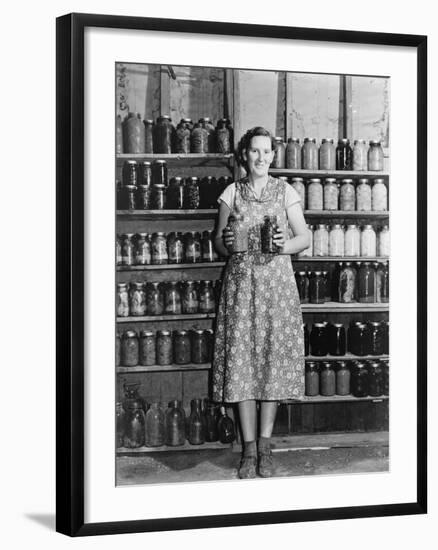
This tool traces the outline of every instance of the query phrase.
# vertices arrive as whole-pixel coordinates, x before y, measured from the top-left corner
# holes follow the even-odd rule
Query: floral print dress
[[[302,325],[302,313],[290,255],[261,253],[260,229],[265,215],[275,215],[286,236],[290,232],[285,205],[286,182],[270,177],[260,197],[256,197],[247,179],[237,182],[233,208],[239,211],[248,227],[248,237],[249,245],[247,253],[231,255],[226,265],[217,315],[212,375],[213,399],[219,402],[238,402],[251,399],[268,400],[298,399],[304,397],[304,335]]]

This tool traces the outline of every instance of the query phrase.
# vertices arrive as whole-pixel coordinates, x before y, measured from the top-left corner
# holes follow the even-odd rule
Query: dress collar
[[[256,196],[253,186],[250,184],[248,176],[244,178],[240,181],[241,185],[241,192],[246,200],[248,200],[260,203],[267,202],[273,198],[276,179],[269,175],[268,180],[266,184],[263,188],[261,193],[259,197]]]

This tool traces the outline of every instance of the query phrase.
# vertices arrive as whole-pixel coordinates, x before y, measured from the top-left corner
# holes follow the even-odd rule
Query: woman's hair
[[[273,135],[267,130],[263,127],[257,126],[248,130],[242,137],[239,142],[235,154],[235,156],[237,163],[248,171],[247,161],[244,159],[243,152],[247,150],[250,147],[252,138],[258,136],[268,137],[271,142],[271,147],[273,151],[275,148],[275,141]]]

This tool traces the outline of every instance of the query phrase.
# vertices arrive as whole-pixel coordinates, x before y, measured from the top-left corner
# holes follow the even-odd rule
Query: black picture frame
[[[68,14],[57,19],[57,278],[57,419],[56,530],[70,536],[78,536],[251,525],[427,513],[427,375],[425,367],[427,363],[427,185],[427,36],[347,31],[202,21],[180,20],[88,14]],[[417,274],[419,283],[417,290],[417,377],[418,382],[417,399],[418,426],[417,445],[417,499],[411,503],[255,513],[96,523],[84,523],[84,383],[84,90],[84,31],[88,27],[169,31],[173,32],[277,38],[389,46],[406,46],[416,49],[418,65],[417,80]]]

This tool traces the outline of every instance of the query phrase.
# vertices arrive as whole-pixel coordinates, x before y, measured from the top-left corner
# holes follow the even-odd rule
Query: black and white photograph
[[[391,78],[385,75],[278,71],[272,59],[273,70],[149,64],[146,55],[144,63],[116,61],[114,78],[116,231],[115,239],[115,465],[117,486],[198,482],[315,476],[339,476],[388,472],[391,466],[389,422],[390,356],[390,303],[389,282],[390,254]]]

